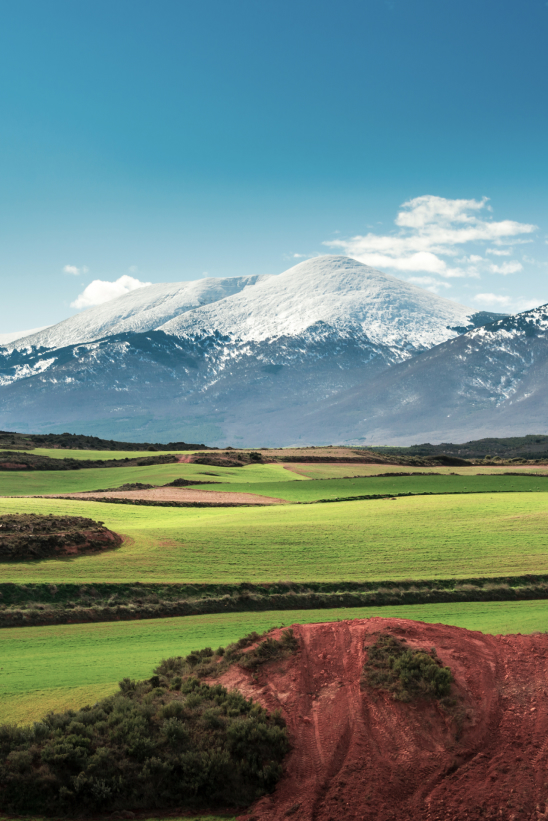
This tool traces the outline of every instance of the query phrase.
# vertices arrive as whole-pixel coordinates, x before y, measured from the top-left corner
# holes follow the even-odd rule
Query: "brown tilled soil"
[[[442,625],[429,625],[406,620],[377,618],[293,627],[301,649],[288,659],[268,665],[256,677],[234,665],[221,680],[225,685],[237,688],[272,710],[280,707],[286,719],[293,748],[286,761],[285,771],[273,795],[260,799],[241,819],[261,821],[350,821],[466,821],[491,819],[537,821],[548,818],[548,635],[491,636]],[[447,713],[434,701],[397,702],[385,691],[360,688],[360,679],[368,648],[382,631],[408,641],[410,648],[435,648],[443,664],[450,666],[455,679],[452,689],[457,704]]]
[[[284,504],[284,501],[274,498],[245,493],[192,490],[186,488],[158,487],[158,488],[124,491],[83,492],[63,494],[51,494],[43,498],[55,498],[60,496],[64,498],[101,499],[127,499],[140,501],[204,503],[214,506],[220,504],[229,503],[247,505],[261,505]]]
[[[103,523],[82,517],[64,516],[50,516],[35,514],[14,514],[0,516],[0,561],[28,561],[63,556],[73,556],[84,553],[95,552],[119,546],[122,542],[122,538],[105,527]]]

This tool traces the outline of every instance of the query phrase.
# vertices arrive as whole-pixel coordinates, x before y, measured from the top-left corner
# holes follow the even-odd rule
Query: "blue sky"
[[[6,1],[0,5],[0,210],[0,333],[21,330],[61,321],[87,300],[81,296],[92,282],[156,282],[257,273],[278,273],[306,257],[323,253],[347,253],[450,298],[483,309],[511,311],[548,301],[547,107],[548,93],[548,3],[543,0],[461,0],[456,4],[431,0],[309,0],[269,3],[252,0],[47,0]]]

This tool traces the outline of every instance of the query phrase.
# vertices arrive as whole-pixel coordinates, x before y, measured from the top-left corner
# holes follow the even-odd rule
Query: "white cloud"
[[[87,273],[89,269],[87,266],[83,266],[80,268],[76,266],[72,265],[66,265],[62,268],[64,273],[73,275],[77,276],[81,273]]]
[[[134,290],[153,284],[149,282],[141,282],[137,279],[127,275],[123,275],[114,282],[95,280],[90,283],[71,305],[71,307],[78,308],[86,308],[98,305],[128,293]]]
[[[511,302],[511,298],[508,296],[497,295],[492,293],[481,293],[477,294],[473,297],[474,301],[482,304],[488,306],[508,306]]]
[[[508,220],[494,221],[484,212],[491,210],[486,198],[479,200],[449,199],[425,194],[403,204],[395,220],[396,232],[384,235],[371,233],[346,239],[327,240],[323,244],[374,267],[411,272],[422,272],[449,278],[480,276],[475,266],[483,258],[473,253],[468,259],[454,260],[460,246],[475,243],[508,241],[511,236],[513,242],[519,242],[515,237],[535,231],[536,226]]]
[[[498,256],[507,256],[511,255],[512,251],[512,249],[504,249],[488,248],[487,250],[486,248],[486,253]]]
[[[415,276],[408,278],[408,281],[435,293],[438,293],[441,288],[447,289],[452,287],[449,283],[426,276],[420,277]]]
[[[508,261],[510,262],[505,262],[500,265],[492,264],[489,266],[489,270],[493,273],[499,273],[505,275],[512,274],[517,272],[523,270],[523,266],[519,262],[515,261]]]
[[[473,301],[486,308],[503,309],[507,309],[507,312],[513,314],[532,309],[539,306],[543,302],[539,299],[527,299],[522,297],[516,298],[504,295],[499,295],[492,293],[480,293],[473,296]]]

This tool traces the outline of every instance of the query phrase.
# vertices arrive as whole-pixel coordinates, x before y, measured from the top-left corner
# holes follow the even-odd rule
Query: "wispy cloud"
[[[541,304],[541,300],[537,299],[532,299],[520,298],[516,299],[507,295],[500,295],[493,293],[478,293],[473,297],[473,301],[485,308],[504,309],[509,308],[511,313],[517,313],[534,308]]]
[[[509,296],[499,295],[492,293],[480,293],[473,297],[474,301],[483,305],[491,307],[496,306],[502,307],[510,305],[512,301]]]
[[[63,272],[67,274],[78,276],[82,273],[86,274],[89,270],[87,266],[78,267],[73,265],[65,265],[63,268]]]
[[[489,270],[493,273],[497,273],[505,275],[516,273],[523,270],[523,265],[517,261],[510,261],[508,262],[504,262],[500,265],[492,264],[489,266]]]
[[[426,195],[404,202],[395,220],[396,229],[388,234],[369,233],[345,239],[325,240],[324,245],[337,250],[373,267],[405,273],[421,273],[445,278],[478,277],[485,262],[482,256],[476,253],[457,258],[464,246],[475,243],[506,244],[523,242],[522,236],[534,232],[538,226],[508,220],[496,221],[492,219],[487,198],[481,200],[449,199],[431,195]],[[518,262],[510,262],[500,267],[497,273],[510,273],[522,269]],[[507,249],[501,249],[500,255],[508,256]],[[499,254],[498,249],[490,249],[490,253]],[[493,273],[496,266],[485,267]],[[508,268],[514,266],[513,271]]]
[[[123,275],[117,280],[112,282],[100,280],[95,280],[90,283],[71,305],[71,307],[79,309],[86,308],[102,304],[115,298],[126,294],[137,289],[149,286],[153,283],[147,282],[142,282],[135,278],[127,275]]]
[[[408,281],[412,283],[420,286],[437,294],[442,289],[448,289],[452,287],[451,284],[442,280],[438,280],[427,276],[413,276],[408,278]]]

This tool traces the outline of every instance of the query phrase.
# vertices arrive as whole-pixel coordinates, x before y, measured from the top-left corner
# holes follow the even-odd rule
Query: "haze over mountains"
[[[210,444],[258,445],[347,441],[390,442],[448,439],[448,431],[468,439],[478,434],[516,435],[533,430],[544,433],[542,418],[545,333],[548,317],[541,309],[501,320],[498,314],[479,313],[343,256],[324,256],[304,262],[279,275],[214,279],[147,286],[0,348],[0,428],[39,431],[66,430],[139,440],[206,440]],[[525,407],[534,417],[523,420]]]

